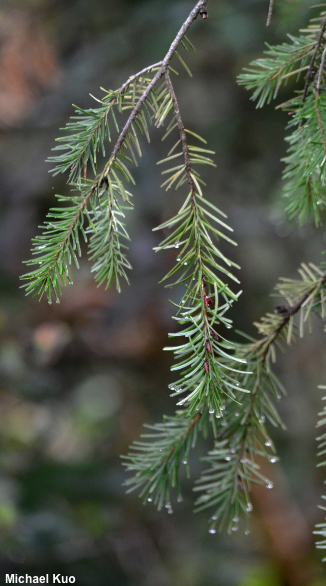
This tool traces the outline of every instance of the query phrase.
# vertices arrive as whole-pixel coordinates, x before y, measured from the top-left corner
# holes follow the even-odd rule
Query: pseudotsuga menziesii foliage
[[[186,34],[199,15],[204,22],[208,16],[206,0],[200,0],[193,8],[162,60],[133,75],[117,90],[106,90],[97,107],[85,110],[76,107],[76,114],[67,125],[51,159],[54,174],[67,172],[72,193],[69,197],[57,196],[60,207],[51,209],[42,234],[34,239],[32,270],[23,276],[26,292],[59,302],[62,287],[71,282],[68,266],[81,255],[80,237],[88,243],[96,281],[108,287],[115,282],[118,292],[131,267],[127,255],[129,237],[124,224],[125,210],[132,210],[131,194],[125,185],[134,183],[130,167],[141,155],[140,137],[150,138],[150,126],[164,127],[162,141],[174,134],[174,144],[162,161],[165,189],[183,189],[185,198],[177,214],[155,229],[169,231],[155,251],[176,249],[176,262],[164,278],[168,287],[183,285],[183,295],[175,306],[178,329],[169,337],[182,339],[166,349],[174,352],[176,361],[171,369],[177,377],[170,389],[177,402],[175,416],[164,416],[161,423],[146,426],[150,430],[131,446],[130,454],[123,457],[127,471],[133,474],[125,481],[129,491],[137,490],[143,500],[172,511],[173,491],[181,500],[180,471],[185,466],[189,475],[188,454],[196,446],[198,433],[210,438],[211,448],[207,455],[200,455],[208,467],[195,482],[196,510],[210,508],[210,534],[225,526],[229,532],[237,530],[241,521],[247,533],[252,508],[250,493],[253,482],[272,488],[272,482],[261,473],[257,460],[262,457],[274,463],[277,459],[269,430],[271,426],[283,426],[275,406],[284,391],[272,368],[277,348],[295,340],[298,328],[301,338],[312,311],[324,319],[326,308],[326,264],[301,264],[299,280],[281,278],[275,289],[286,301],[256,323],[260,338],[243,337],[243,343],[229,341],[228,331],[232,326],[231,309],[241,293],[237,265],[220,250],[218,244],[221,239],[234,246],[225,214],[205,198],[205,184],[198,170],[199,166],[215,164],[204,139],[185,127],[173,83],[176,63],[192,75],[182,52],[195,49]],[[268,47],[263,57],[254,61],[239,77],[239,83],[251,90],[259,108],[276,98],[280,87],[292,76],[296,76],[296,90],[291,100],[277,106],[290,113],[287,140],[289,147],[284,162],[284,190],[288,213],[300,223],[312,216],[318,226],[326,205],[326,133],[326,86],[325,69],[326,47],[326,15],[323,11],[298,37],[292,36],[282,45]],[[316,532],[326,538],[326,524],[319,524]],[[319,438],[320,455],[324,454],[325,436]],[[318,425],[325,425],[325,407]],[[120,126],[120,118],[126,112],[129,117]],[[106,152],[111,142],[113,147],[108,158]],[[269,24],[272,8],[271,1],[268,17]],[[317,545],[325,548],[326,540]]]

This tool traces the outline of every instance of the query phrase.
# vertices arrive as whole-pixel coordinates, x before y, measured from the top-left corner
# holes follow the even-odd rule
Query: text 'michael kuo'
[[[47,574],[49,573],[39,576],[34,575],[34,576],[27,574],[23,575],[13,574],[5,574],[5,583],[8,584],[75,584],[77,579],[73,576],[66,576],[59,574]]]

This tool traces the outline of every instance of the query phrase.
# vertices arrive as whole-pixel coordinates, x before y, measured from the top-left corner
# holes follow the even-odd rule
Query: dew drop
[[[226,421],[224,419],[221,423],[221,426],[226,427],[228,425]]]
[[[220,408],[221,412],[223,410],[225,410],[225,406],[221,406]]]
[[[173,510],[171,506],[168,510],[168,514],[173,514]]]
[[[189,263],[185,262],[184,261],[184,265],[187,265]]]
[[[177,498],[177,502],[182,502],[183,500],[183,498],[180,494]]]
[[[237,412],[235,412],[235,417],[238,417],[239,415],[239,413]]]
[[[232,455],[233,454],[237,453],[236,452],[236,451],[233,447],[231,450]]]
[[[211,534],[215,534],[216,533],[216,529],[213,527],[212,526],[209,530],[210,535]]]
[[[230,458],[232,457],[229,456],[225,457],[226,462],[227,461],[230,461],[232,459]]]
[[[259,418],[259,423],[264,423],[265,421],[265,416],[264,415]]]
[[[41,263],[43,262],[39,262],[39,265],[43,264]]]
[[[217,518],[216,514],[215,516],[214,514],[211,519],[214,520],[218,519]]]
[[[217,413],[216,416],[216,418],[221,418],[221,414]]]
[[[277,460],[278,459],[274,457],[270,459],[271,464],[272,463],[275,463]]]
[[[152,502],[152,498],[148,498],[148,500],[147,498],[148,502]]]
[[[209,409],[209,413],[212,414],[213,414],[215,410],[213,409]]]
[[[270,483],[266,485],[267,490],[268,489],[272,489],[273,488],[273,484],[271,483]]]
[[[323,202],[320,200],[319,199],[316,203],[318,204],[316,205],[319,205]]]
[[[237,523],[238,521],[239,523],[239,518],[238,517],[234,517],[233,520],[233,522]]]
[[[175,248],[178,249],[179,248],[179,244],[177,241],[175,244]]]
[[[178,263],[181,259],[180,258],[180,257],[177,257],[176,261],[177,260]]]
[[[270,441],[266,441],[265,444],[265,446],[270,447],[271,447],[271,442]]]
[[[247,512],[251,512],[253,509],[253,507],[251,503],[248,503],[246,509]]]
[[[238,526],[236,525],[232,527],[232,531],[238,531]]]
[[[60,300],[58,299],[56,299],[56,303],[59,304],[60,304]]]
[[[73,285],[73,282],[71,281],[68,282],[70,283],[68,284]]]
[[[187,465],[188,461],[187,463],[187,460],[184,460],[183,463],[185,465]]]
[[[168,502],[165,506],[165,508],[169,509],[170,507],[171,509],[171,504],[169,503]]]
[[[249,535],[250,531],[248,530],[246,530],[245,533],[245,535]]]

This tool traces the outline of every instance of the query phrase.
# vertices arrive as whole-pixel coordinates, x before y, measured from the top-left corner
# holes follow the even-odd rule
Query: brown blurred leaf
[[[58,65],[54,50],[46,38],[42,35],[39,24],[31,19],[24,10],[12,10],[7,12],[0,12],[0,126],[5,128],[18,124],[30,111],[35,99],[45,91],[56,79],[58,72]]]

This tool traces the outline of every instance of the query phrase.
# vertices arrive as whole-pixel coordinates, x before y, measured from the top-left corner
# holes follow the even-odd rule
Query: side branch
[[[189,184],[191,192],[192,203],[194,202],[195,192],[195,187],[193,179],[191,173],[191,165],[185,131],[184,125],[181,116],[179,107],[174,89],[171,81],[170,76],[168,71],[166,70],[165,75],[166,84],[173,103],[174,112],[180,136],[184,158],[188,184]]]
[[[161,67],[157,72],[148,86],[139,99],[120,134],[106,166],[99,180],[100,183],[107,175],[111,166],[118,154],[131,126],[142,107],[146,99],[158,81],[165,73],[168,69],[171,60],[176,49],[189,28],[200,12],[202,8],[206,8],[206,0],[199,0],[199,1],[191,12],[179,31],[171,45],[169,50],[161,63]]]
[[[326,15],[325,15],[321,24],[321,26],[313,54],[310,61],[309,66],[307,73],[303,92],[301,101],[304,102],[307,94],[308,88],[311,82],[311,78],[314,65],[320,45],[321,45],[322,40],[326,25]]]
[[[262,346],[266,342],[268,342],[264,351],[262,355],[261,364],[263,365],[266,359],[270,346],[279,335],[288,323],[291,317],[295,315],[301,308],[305,302],[311,294],[316,285],[312,289],[301,297],[292,305],[284,308],[284,316],[282,320],[275,330],[261,339],[250,347],[246,354],[247,355],[258,346]],[[319,280],[320,285],[324,285],[326,282],[326,270],[321,276]]]
[[[166,457],[166,460],[172,455],[177,447],[182,441],[185,437],[187,437],[197,423],[201,417],[202,414],[200,412],[196,414],[196,415],[191,421],[190,425],[187,429],[183,434],[175,443]]]

